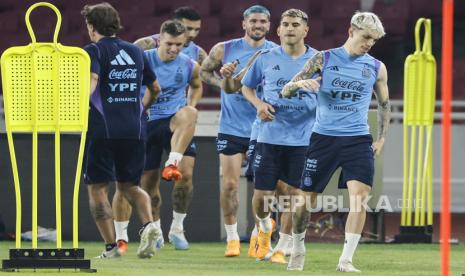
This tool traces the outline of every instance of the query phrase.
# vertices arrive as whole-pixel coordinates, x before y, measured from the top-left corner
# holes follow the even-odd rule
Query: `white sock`
[[[180,162],[183,157],[183,154],[175,152],[170,152],[168,158],[168,159],[165,163],[165,167],[171,165],[179,165]]]
[[[258,236],[258,229],[256,224],[255,224],[251,234],[251,237],[255,237]]]
[[[301,253],[305,253],[306,252],[305,245],[305,241],[306,231],[303,232],[298,234],[294,233],[292,233],[293,245],[293,252]]]
[[[157,220],[152,222],[155,226],[156,228],[161,230],[161,224],[160,219]]]
[[[115,219],[114,224],[116,237],[116,241],[121,240],[128,242],[128,237],[127,230],[129,222],[130,221],[116,221]]]
[[[261,218],[257,216],[255,217],[258,219],[259,223],[259,229],[263,231],[264,232],[268,233],[272,231],[272,224],[270,216],[270,214],[268,214],[265,218]]]
[[[357,247],[359,241],[361,237],[361,234],[357,234],[345,232],[345,241],[342,253],[339,259],[340,263],[342,261],[347,261],[352,262],[352,258],[355,251]]]
[[[178,231],[183,231],[183,223],[184,219],[186,216],[187,215],[182,213],[178,213],[174,211],[173,212],[173,218],[172,222],[171,227],[170,229],[174,229]]]
[[[279,233],[280,237],[277,244],[274,249],[274,252],[279,251],[283,252],[284,254],[287,249],[289,243],[292,239],[292,236],[281,232]]]
[[[237,222],[234,224],[229,225],[225,224],[225,228],[227,236],[227,240],[228,242],[232,240],[240,240],[237,230]]]

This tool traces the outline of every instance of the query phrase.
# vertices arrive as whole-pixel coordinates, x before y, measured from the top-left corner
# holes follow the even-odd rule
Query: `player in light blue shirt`
[[[286,184],[288,195],[298,194],[305,155],[308,145],[316,109],[316,95],[306,90],[299,90],[296,97],[290,99],[284,98],[280,93],[283,87],[316,52],[313,48],[305,45],[304,40],[308,32],[308,17],[305,12],[295,9],[289,9],[282,14],[278,32],[281,42],[281,47],[265,50],[258,56],[247,72],[242,80],[242,90],[245,97],[255,106],[261,122],[258,132],[255,159],[253,163],[255,175],[255,187],[253,199],[253,205],[259,224],[258,245],[257,258],[262,259],[268,254],[271,240],[271,222],[269,210],[265,205],[269,198],[274,196],[279,179]],[[271,261],[285,263],[284,254],[289,239],[280,239],[271,257]],[[263,87],[263,99],[257,97],[254,88],[262,82]],[[318,81],[313,82],[318,86]]]
[[[242,25],[245,31],[245,37],[218,43],[212,48],[208,56],[202,64],[201,73],[202,80],[208,84],[221,88],[221,103],[220,124],[217,142],[217,150],[220,156],[220,162],[223,174],[222,179],[221,197],[220,199],[223,212],[228,244],[225,253],[226,257],[240,256],[240,243],[238,234],[236,213],[238,206],[238,190],[241,164],[247,150],[251,131],[251,127],[256,115],[255,108],[240,94],[240,83],[232,77],[244,68],[251,57],[260,50],[271,48],[277,45],[269,41],[264,38],[270,27],[270,12],[264,6],[256,5],[244,10]],[[215,73],[219,69],[224,79],[219,78]]]
[[[387,70],[384,64],[367,53],[372,47],[385,33],[383,26],[377,15],[367,12],[356,12],[351,20],[348,39],[342,47],[328,50],[316,54],[293,79],[283,89],[282,94],[288,98],[301,89],[311,85],[311,76],[318,72],[322,78],[321,86],[318,92],[318,102],[317,115],[302,177],[301,188],[313,203],[318,194],[323,192],[333,173],[338,167],[342,168],[339,188],[348,188],[351,209],[346,222],[344,247],[336,270],[344,272],[361,272],[352,265],[352,258],[358,243],[365,222],[366,212],[363,203],[370,193],[374,174],[374,156],[379,155],[382,149],[390,119],[390,106],[387,82]],[[303,270],[305,250],[303,239],[309,215],[305,205],[297,209],[293,227],[294,238],[295,242],[288,269]],[[378,136],[375,143],[368,131],[367,114],[374,89],[378,103]]]
[[[160,80],[161,91],[155,103],[150,107],[147,128],[147,143],[144,173],[141,181],[142,187],[151,195],[155,222],[160,232],[160,208],[161,201],[159,188],[160,182],[160,176],[167,181],[175,180],[174,187],[180,196],[173,197],[173,219],[168,237],[177,250],[187,250],[189,246],[184,234],[183,223],[193,192],[192,177],[196,154],[195,146],[192,142],[197,118],[197,111],[195,107],[202,95],[202,85],[199,73],[199,65],[193,60],[181,52],[185,39],[185,27],[178,21],[169,20],[162,23],[161,30],[160,45],[157,49],[147,50],[144,54],[152,71],[156,73]],[[129,207],[120,194],[116,194],[114,202],[115,210],[122,210]],[[126,211],[121,214],[116,211],[116,221],[128,222],[130,212]],[[170,152],[162,172],[160,166],[163,151]],[[127,238],[127,233],[125,229],[117,231],[117,235],[121,233],[120,239]],[[188,100],[185,93],[188,87],[190,96]]]

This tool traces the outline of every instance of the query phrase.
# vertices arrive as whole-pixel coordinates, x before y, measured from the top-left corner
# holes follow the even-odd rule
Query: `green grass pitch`
[[[104,244],[96,242],[81,242],[80,246],[86,249],[86,258],[92,259],[92,267],[98,270],[98,275],[167,275],[171,276],[182,275],[233,275],[237,276],[252,275],[341,275],[335,269],[342,245],[338,244],[319,243],[307,244],[307,254],[304,272],[286,271],[286,265],[263,262],[259,262],[247,257],[247,250],[248,244],[241,244],[241,257],[233,258],[223,258],[224,243],[192,243],[189,251],[176,251],[169,243],[151,259],[138,259],[135,253],[138,244],[134,242],[130,243],[129,252],[122,258],[102,260],[92,258],[101,253]],[[409,276],[432,275],[440,275],[440,260],[439,245],[386,245],[360,244],[354,258],[354,265],[361,270],[363,275],[404,275]],[[465,245],[451,245],[451,275],[462,275],[465,271]],[[0,242],[0,259],[8,259],[8,248],[14,248],[14,242]],[[56,270],[39,270],[35,273],[31,270],[22,270],[21,275],[43,275],[58,274]],[[58,275],[79,275],[73,270],[64,270]],[[55,244],[49,243],[41,243],[41,248],[53,248]],[[69,242],[65,243],[64,247],[70,246]],[[23,248],[29,245],[24,243]],[[5,273],[0,273],[4,275],[12,275]]]

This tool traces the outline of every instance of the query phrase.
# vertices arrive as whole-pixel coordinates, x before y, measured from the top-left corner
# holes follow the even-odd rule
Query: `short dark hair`
[[[270,11],[265,7],[261,5],[254,5],[250,7],[243,12],[243,18],[245,19],[253,13],[260,13],[265,14],[269,19],[270,17]]]
[[[85,5],[82,10],[81,13],[85,18],[88,24],[92,25],[98,32],[100,34],[106,36],[112,36],[118,33],[122,28],[119,15],[116,9],[107,2],[104,2],[99,4],[93,5]]]
[[[284,11],[281,16],[281,22],[284,17],[289,17],[298,18],[302,19],[307,25],[308,23],[308,16],[304,11],[297,9],[289,9],[285,11]]]
[[[175,37],[185,33],[186,32],[186,28],[185,27],[180,21],[176,20],[168,20],[164,22],[163,22],[160,28],[160,34],[165,33],[167,33]]]
[[[182,19],[186,19],[192,21],[196,21],[201,20],[201,18],[197,11],[193,8],[189,6],[178,7],[174,12],[174,19],[180,20]]]

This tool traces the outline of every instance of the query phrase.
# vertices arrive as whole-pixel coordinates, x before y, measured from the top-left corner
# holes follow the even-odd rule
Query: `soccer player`
[[[106,244],[105,249],[99,258],[110,258],[119,256],[115,240],[115,234],[113,224],[112,211],[108,198],[108,183],[116,180],[116,189],[123,196],[136,208],[142,224],[140,245],[136,254],[141,258],[151,258],[154,253],[153,245],[161,234],[153,222],[149,195],[139,185],[144,163],[145,146],[143,129],[145,120],[142,116],[144,109],[150,106],[160,89],[155,75],[148,67],[148,63],[141,50],[132,44],[117,38],[116,34],[121,28],[118,12],[107,2],[95,5],[85,5],[81,13],[85,18],[90,39],[94,43],[87,45],[85,49],[91,58],[91,91],[88,135],[85,155],[84,172],[84,179],[88,189],[90,209],[100,233]],[[140,89],[142,84],[146,85],[150,91],[141,102]]]
[[[374,157],[379,155],[383,147],[390,118],[390,105],[387,81],[387,70],[384,64],[368,54],[372,46],[385,34],[383,26],[377,15],[367,12],[356,12],[351,19],[347,40],[342,47],[319,52],[307,62],[303,68],[283,89],[282,96],[290,97],[302,88],[307,88],[312,81],[311,76],[318,72],[323,79],[318,94],[318,104],[316,121],[314,126],[301,183],[301,188],[314,205],[317,194],[323,192],[331,176],[338,167],[342,167],[342,176],[339,184],[339,188],[348,188],[351,208],[345,225],[345,242],[336,271],[349,272],[360,272],[352,264],[352,258],[358,244],[365,221],[366,211],[362,204],[369,194],[373,183],[374,169]],[[293,270],[302,270],[304,265],[305,251],[304,241],[307,221],[311,213],[306,209],[310,206],[303,206],[297,209],[293,222],[293,234],[294,244],[288,269]],[[369,106],[374,90],[378,103],[378,137],[374,143],[370,134],[367,119]]]
[[[256,113],[254,108],[243,96],[240,91],[240,82],[234,79],[234,74],[241,71],[253,55],[260,50],[276,47],[275,43],[266,40],[265,37],[270,27],[270,12],[264,6],[256,5],[244,10],[242,26],[245,31],[245,37],[218,43],[214,46],[202,64],[201,71],[202,80],[208,84],[221,88],[221,102],[220,125],[217,140],[217,150],[219,154],[222,171],[222,185],[220,199],[227,236],[227,246],[224,256],[229,257],[240,256],[240,243],[237,228],[237,220],[236,215],[239,203],[238,190],[241,164],[248,147],[252,123],[255,119]],[[220,68],[223,80],[214,73]]]
[[[150,194],[152,201],[152,212],[157,229],[161,232],[160,223],[160,217],[161,197],[159,189],[160,181],[160,166],[163,150],[170,152],[161,175],[162,179],[175,181],[172,194],[173,208],[173,219],[168,237],[177,250],[187,250],[189,245],[184,235],[183,223],[192,197],[192,176],[194,167],[196,151],[192,139],[194,134],[197,117],[197,112],[195,108],[202,95],[202,85],[199,74],[200,68],[196,62],[181,52],[185,41],[186,28],[178,21],[168,20],[163,23],[160,30],[160,44],[158,48],[145,51],[151,69],[158,77],[161,88],[161,93],[155,104],[150,107],[147,130],[148,131],[145,168],[142,178],[142,187]],[[115,223],[117,232],[117,238],[120,251],[124,251],[127,247],[127,225],[130,215],[130,207],[118,191],[114,198],[114,208],[119,223]],[[190,98],[187,99],[185,91],[188,86]],[[121,227],[122,222],[126,222],[126,227]],[[156,246],[161,247],[161,243]]]
[[[182,49],[182,53],[187,55],[201,65],[207,54],[203,48],[194,43],[194,41],[198,35],[200,31],[201,25],[201,18],[197,11],[191,7],[187,6],[178,8],[174,11],[174,15],[173,19],[178,20],[186,27],[186,41]],[[141,38],[135,41],[135,44],[145,50],[153,49],[159,46],[160,42],[160,34],[153,34],[153,35]]]
[[[280,95],[281,89],[316,52],[317,51],[303,43],[308,31],[308,17],[306,13],[297,9],[289,9],[282,14],[278,31],[281,43],[281,47],[263,51],[247,72],[242,80],[242,93],[255,107],[262,122],[259,128],[255,156],[253,164],[255,172],[255,187],[253,199],[253,206],[259,225],[258,242],[259,246],[255,256],[259,259],[264,259],[270,249],[272,226],[267,198],[274,196],[279,179],[287,185],[287,191],[289,195],[297,195],[300,184],[300,179],[303,169],[303,164],[311,133],[310,126],[314,123],[316,104],[316,95],[305,90],[299,90],[296,96],[290,99],[284,98]],[[285,263],[284,252],[288,247],[279,242],[271,258],[271,262]],[[253,88],[263,81],[263,99],[257,97]],[[312,89],[318,89],[319,83],[312,79],[310,84]]]

